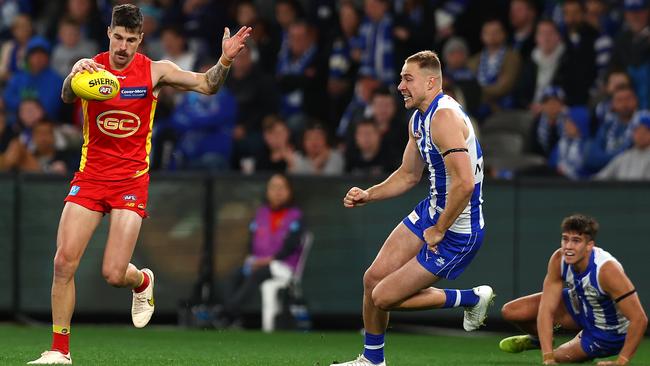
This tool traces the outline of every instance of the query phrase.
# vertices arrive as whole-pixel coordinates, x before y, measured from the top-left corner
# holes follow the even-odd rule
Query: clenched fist
[[[343,200],[343,203],[346,208],[351,208],[365,205],[368,201],[369,194],[368,191],[357,187],[353,187],[348,191]]]

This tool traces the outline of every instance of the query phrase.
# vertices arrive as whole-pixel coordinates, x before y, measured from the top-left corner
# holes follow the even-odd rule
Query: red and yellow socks
[[[142,273],[143,278],[140,284],[140,285],[133,289],[134,292],[136,293],[140,293],[145,290],[148,286],[150,282],[150,279],[146,272],[140,271],[141,275]]]
[[[65,355],[69,354],[69,349],[70,327],[66,326],[53,325],[53,337],[51,350],[55,350]]]

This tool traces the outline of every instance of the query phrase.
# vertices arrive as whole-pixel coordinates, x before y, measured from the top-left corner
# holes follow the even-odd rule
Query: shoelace
[[[142,310],[146,308],[147,301],[146,296],[142,293],[138,294],[135,294],[135,299],[136,301],[135,306],[135,310]]]

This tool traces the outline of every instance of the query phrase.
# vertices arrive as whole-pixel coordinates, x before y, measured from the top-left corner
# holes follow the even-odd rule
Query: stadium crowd
[[[102,0],[6,0],[0,2],[0,172],[13,170],[70,174],[78,167],[83,125],[79,103],[65,106],[60,99],[61,83],[76,61],[107,49],[107,29],[113,4],[136,2],[146,16],[141,52],[153,59],[168,59],[188,70],[203,71],[215,63],[223,27],[253,26],[253,33],[247,49],[235,59],[224,88],[215,96],[174,92],[171,88],[160,91],[154,126],[152,164],[153,170],[203,170],[328,175],[349,174],[383,176],[398,167],[407,138],[408,114],[396,89],[403,60],[409,55],[425,48],[438,52],[443,63],[444,91],[458,100],[478,126],[489,174],[497,179],[523,175],[563,176],[573,180],[594,179],[650,180],[650,90],[650,29],[648,0],[488,0],[274,0],[142,0],[138,1]]]

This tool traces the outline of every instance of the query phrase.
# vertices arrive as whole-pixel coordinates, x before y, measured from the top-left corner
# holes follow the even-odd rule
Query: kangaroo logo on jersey
[[[130,112],[118,110],[111,110],[102,113],[97,116],[96,123],[101,132],[109,136],[120,138],[126,138],[136,133],[141,124],[140,118],[135,114]]]

